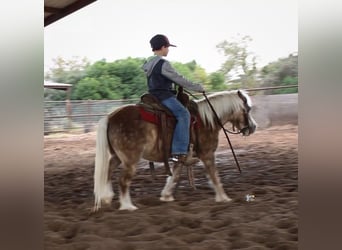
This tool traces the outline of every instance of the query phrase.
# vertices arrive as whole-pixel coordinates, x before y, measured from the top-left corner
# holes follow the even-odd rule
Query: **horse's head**
[[[247,94],[246,92],[238,90],[237,93],[242,102],[241,108],[237,111],[235,112],[230,121],[231,122],[233,126],[233,130],[237,129],[239,134],[240,132],[243,136],[247,136],[255,132],[257,125],[257,124],[251,115],[251,113],[252,103],[250,98]]]
[[[227,91],[217,92],[209,96],[197,101],[198,107],[198,111],[202,120],[206,126],[212,128],[221,129],[221,125],[223,125],[229,122],[232,124],[234,131],[235,131],[237,128],[238,132],[231,132],[226,129],[230,133],[240,134],[247,136],[255,132],[257,125],[252,117],[250,112],[252,107],[252,103],[250,98],[246,92],[238,90],[231,91]],[[219,121],[218,123],[217,118]]]
[[[240,112],[236,112],[235,117],[234,115],[235,120],[232,120],[233,128],[236,128],[243,136],[247,136],[255,132],[257,125],[251,114],[252,103],[250,98],[247,94],[246,92],[238,90],[237,93],[243,104],[241,107]]]

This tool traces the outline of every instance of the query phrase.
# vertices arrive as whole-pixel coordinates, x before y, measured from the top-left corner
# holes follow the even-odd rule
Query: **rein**
[[[208,103],[214,114],[218,122],[218,123],[223,130],[224,132],[231,149],[233,155],[239,171],[241,175],[241,170],[236,156],[233,148],[227,133],[228,132],[232,134],[237,134],[241,133],[242,130],[241,130],[238,132],[232,132],[224,128],[224,127],[216,112],[206,95],[204,91],[202,93]]]
[[[238,134],[242,133],[242,130],[241,130],[237,132],[233,132],[223,127],[222,128],[223,130],[231,134]]]

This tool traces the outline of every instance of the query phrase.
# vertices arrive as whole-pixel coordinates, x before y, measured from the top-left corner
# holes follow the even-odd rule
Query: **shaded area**
[[[44,26],[47,26],[56,21],[67,16],[92,3],[96,1],[97,0],[58,0],[60,1],[52,0],[44,0]]]
[[[119,211],[117,177],[119,168],[112,173],[113,186],[116,194],[111,207],[106,207],[96,214],[88,214],[93,204],[93,173],[95,149],[95,133],[78,135],[46,137],[44,150],[45,160],[45,198],[44,233],[45,249],[197,249],[298,249],[298,140],[298,127],[294,125],[284,125],[258,131],[249,137],[232,136],[231,140],[243,172],[239,174],[223,133],[216,156],[217,165],[224,188],[233,201],[226,204],[214,203],[214,194],[205,177],[201,163],[196,164],[194,168],[195,184],[198,190],[192,190],[188,183],[184,169],[181,181],[175,195],[176,202],[166,203],[159,201],[159,195],[165,183],[164,167],[160,164],[156,164],[157,179],[153,181],[149,171],[147,161],[141,161],[132,185],[131,194],[134,204],[140,208],[135,212]],[[255,194],[255,201],[246,202],[245,194]]]

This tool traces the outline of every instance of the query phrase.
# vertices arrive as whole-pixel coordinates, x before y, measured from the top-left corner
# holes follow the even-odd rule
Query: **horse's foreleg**
[[[228,197],[223,188],[215,165],[215,160],[214,156],[212,156],[205,160],[203,160],[203,162],[205,166],[207,177],[215,192],[215,201],[218,202],[228,202],[232,200]]]
[[[131,181],[135,173],[135,165],[124,165],[119,179],[120,195],[120,206],[119,210],[128,210],[132,211],[137,209],[137,207],[133,205],[131,200],[130,193],[130,189]]]
[[[177,183],[179,179],[181,167],[181,164],[179,163],[175,163],[173,168],[172,175],[167,177],[166,185],[164,187],[161,193],[160,201],[174,201],[174,198],[172,194],[173,192],[173,190]]]
[[[155,171],[154,162],[151,162],[150,160],[149,164],[150,170],[152,177],[153,180],[157,179],[156,178]]]

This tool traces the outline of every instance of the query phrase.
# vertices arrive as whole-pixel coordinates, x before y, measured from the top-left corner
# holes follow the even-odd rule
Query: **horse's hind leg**
[[[102,199],[103,203],[106,204],[111,204],[112,200],[114,196],[114,192],[112,188],[112,178],[111,180],[112,172],[113,172],[115,168],[119,166],[121,162],[119,158],[114,154],[110,159],[109,163],[107,180],[107,190],[108,196],[103,198]]]
[[[123,168],[121,172],[119,180],[120,196],[120,206],[119,210],[128,210],[132,211],[137,209],[137,207],[133,205],[131,200],[130,193],[130,188],[131,182],[136,170],[135,165],[137,164],[129,164],[125,163],[127,164],[123,164]]]
[[[161,193],[160,201],[174,201],[174,198],[172,194],[173,192],[173,190],[177,183],[179,179],[181,167],[181,163],[175,163],[173,168],[172,175],[167,177],[166,185],[164,187]]]
[[[228,197],[223,188],[214,162],[215,162],[214,155],[213,155],[208,158],[204,160],[203,161],[206,170],[206,174],[210,184],[211,184],[216,194],[215,197],[215,201],[218,202],[228,202],[232,200]]]

